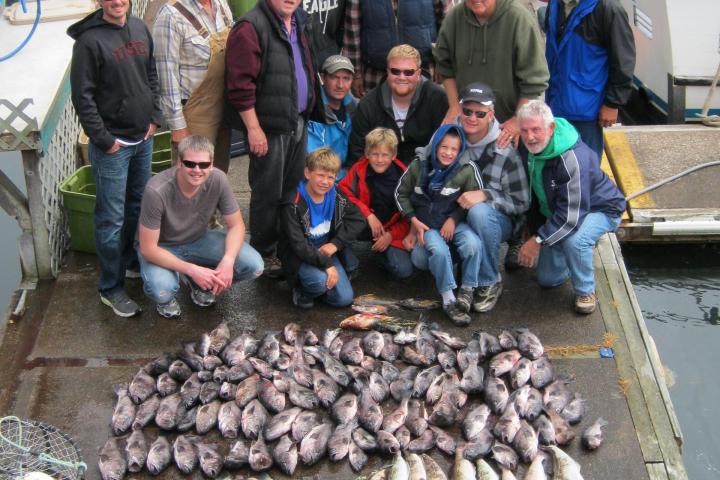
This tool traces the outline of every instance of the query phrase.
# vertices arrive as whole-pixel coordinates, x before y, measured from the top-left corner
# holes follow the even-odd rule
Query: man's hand
[[[214,271],[214,274],[217,280],[213,293],[216,295],[225,289],[229,288],[232,283],[234,272],[234,261],[224,256],[223,258],[216,267]]]
[[[145,136],[144,135],[144,140],[146,140],[154,135],[157,129],[157,125],[151,122],[149,125],[148,129]]]
[[[198,287],[204,290],[211,290],[215,291],[216,286],[222,286],[213,269],[208,268],[197,265],[192,265],[189,275]]]
[[[326,287],[328,290],[334,288],[338,281],[338,272],[335,266],[331,266],[326,269],[327,279],[326,283]]]
[[[618,113],[618,109],[614,108],[604,105],[602,105],[599,112],[598,118],[598,122],[601,127],[610,127],[614,125],[617,121]]]
[[[465,192],[459,197],[457,201],[460,206],[465,209],[468,210],[475,205],[486,201],[487,197],[482,190],[478,190],[474,191],[469,191]]]
[[[330,257],[334,255],[338,251],[337,246],[330,242],[323,245],[318,249],[321,254],[325,256]]]
[[[176,146],[185,138],[189,136],[190,136],[190,131],[186,128],[182,128],[184,129],[175,130],[171,131],[171,142]]]
[[[514,116],[509,119],[500,125],[501,132],[497,140],[497,144],[499,148],[505,148],[511,143],[517,148],[519,140],[519,128],[517,118],[518,117]]]
[[[457,117],[460,115],[461,111],[459,104],[455,104],[450,106],[441,124],[453,124],[457,123]]]
[[[518,260],[519,264],[525,267],[529,268],[534,266],[537,260],[540,251],[541,245],[537,243],[534,236],[528,239],[521,247],[518,254]]]
[[[411,221],[411,225],[415,236],[417,241],[423,248],[425,244],[424,239],[424,233],[430,228],[416,217],[412,217]]]
[[[448,217],[441,228],[440,233],[442,237],[446,242],[450,242],[453,238],[456,226],[453,217]]]
[[[384,252],[390,245],[392,241],[392,236],[390,232],[386,232],[376,239],[371,248],[372,251],[377,252]]]
[[[359,99],[365,95],[364,82],[362,76],[357,76],[359,77],[354,78],[351,86],[351,90],[354,96]]]
[[[385,233],[382,223],[375,214],[371,214],[371,215],[367,217],[368,224],[372,234],[372,237],[375,241]]]
[[[121,146],[120,142],[116,139],[115,138],[114,144],[109,148],[111,149],[106,150],[105,154],[112,154],[118,151],[121,147]]]
[[[254,128],[248,129],[247,134],[247,138],[250,148],[250,152],[259,157],[265,156],[267,154],[268,150],[267,138],[263,130],[259,126]]]

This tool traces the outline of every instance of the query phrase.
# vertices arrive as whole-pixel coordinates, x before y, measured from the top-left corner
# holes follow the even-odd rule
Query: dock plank
[[[604,134],[607,156],[619,186],[626,196],[645,188],[646,184],[642,173],[638,165],[627,137],[623,131],[618,131],[606,130]],[[640,196],[630,201],[628,206],[631,211],[635,208],[654,208],[656,204],[649,193]]]
[[[650,463],[646,464],[648,475],[651,480],[669,480],[670,478],[663,463]]]

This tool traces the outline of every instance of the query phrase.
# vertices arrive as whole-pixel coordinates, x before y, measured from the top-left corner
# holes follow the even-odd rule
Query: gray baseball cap
[[[354,74],[355,72],[354,68],[350,60],[346,57],[338,54],[330,56],[325,60],[322,66],[322,72],[333,74],[339,70],[347,70]]]
[[[482,83],[477,82],[468,85],[460,92],[460,103],[472,102],[476,102],[486,106],[494,105],[495,101],[495,97],[490,87]]]

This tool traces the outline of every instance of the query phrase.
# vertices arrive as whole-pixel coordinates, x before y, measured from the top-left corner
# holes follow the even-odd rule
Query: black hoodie
[[[340,53],[343,43],[344,22],[345,18],[346,0],[303,0],[301,5],[308,15],[308,19],[306,23],[306,33],[309,37],[316,72],[320,72],[323,63],[328,56]]]
[[[92,143],[103,151],[110,149],[118,137],[130,140],[139,140],[143,138],[151,122],[160,125],[161,119],[158,80],[153,54],[152,38],[145,24],[136,17],[129,15],[125,24],[121,26],[107,22],[102,17],[104,11],[100,9],[69,27],[67,33],[75,40],[71,68],[71,87],[72,101],[82,126]]]

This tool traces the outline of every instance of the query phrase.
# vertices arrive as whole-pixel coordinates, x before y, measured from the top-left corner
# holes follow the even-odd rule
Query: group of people
[[[367,241],[383,267],[396,279],[408,278],[417,269],[431,271],[448,317],[457,325],[468,325],[471,311],[492,311],[502,293],[501,244],[509,243],[506,266],[536,266],[539,284],[550,287],[572,281],[575,311],[590,314],[596,307],[591,249],[602,234],[615,229],[625,208],[624,197],[600,168],[602,127],[612,125],[630,93],[635,49],[626,14],[617,0],[550,0],[542,22],[519,0],[340,0],[301,6],[301,0],[261,0],[235,22],[225,0],[169,0],[155,19],[152,35],[143,22],[128,13],[128,0],[103,0],[100,9],[68,29],[75,42],[71,71],[72,102],[90,140],[89,151],[96,182],[95,236],[100,269],[98,288],[102,302],[125,318],[141,312],[124,288],[125,277],[138,274],[159,315],[173,319],[182,313],[176,297],[181,282],[189,287],[194,304],[207,307],[235,281],[284,276],[292,287],[292,303],[308,309],[319,299],[333,306],[349,306],[353,297],[351,281],[358,273],[357,241]],[[230,131],[244,131],[249,155],[250,211],[249,238],[228,178]],[[153,134],[161,125],[171,131],[174,167],[150,178]],[[228,228],[213,229],[218,213]]]

